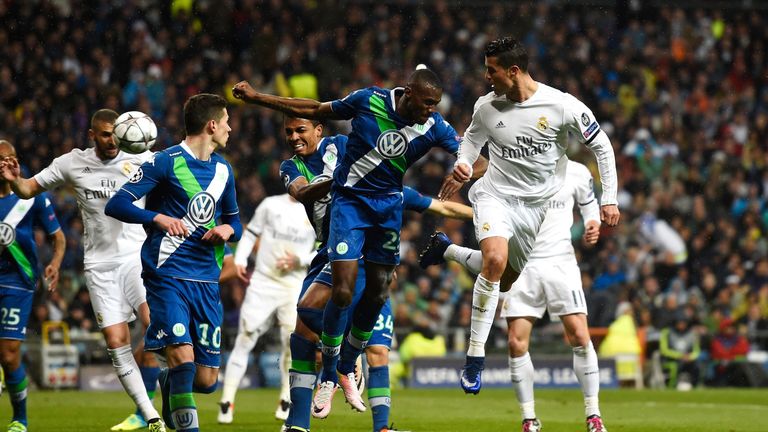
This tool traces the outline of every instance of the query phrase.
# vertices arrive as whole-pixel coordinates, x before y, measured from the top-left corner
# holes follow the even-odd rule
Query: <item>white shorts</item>
[[[529,206],[516,198],[504,199],[484,191],[484,183],[478,182],[470,189],[469,196],[473,206],[473,218],[477,242],[490,237],[502,237],[508,240],[508,261],[514,271],[521,273],[533,249],[537,234],[546,214],[547,209],[546,205],[536,206]]]
[[[242,333],[263,335],[272,324],[272,317],[275,316],[278,325],[282,327],[290,327],[291,331],[295,327],[297,316],[297,306],[300,287],[293,289],[272,282],[272,284],[257,281],[252,279],[247,291],[240,310],[240,316],[238,332]]]
[[[501,317],[529,317],[542,318],[547,308],[551,316],[558,316],[579,313],[587,314],[587,309],[581,281],[581,272],[574,258],[573,260],[537,260],[529,262],[510,290],[502,295]]]
[[[89,291],[98,326],[102,328],[121,323],[133,321],[136,317],[134,312],[138,310],[141,304],[146,302],[146,292],[141,275],[142,267],[138,254],[134,259],[128,259],[121,263],[101,263],[90,266],[85,271],[86,285]]]

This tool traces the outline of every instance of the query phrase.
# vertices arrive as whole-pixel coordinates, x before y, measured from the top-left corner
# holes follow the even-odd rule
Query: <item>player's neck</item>
[[[508,100],[518,103],[524,102],[533,96],[538,89],[539,85],[529,74],[523,74],[517,86],[510,88],[506,95]]]
[[[199,135],[197,136],[186,136],[185,142],[195,158],[202,161],[208,161],[211,155],[214,151],[216,147],[215,143],[211,140]]]
[[[8,196],[11,192],[11,186],[9,182],[5,181],[0,181],[0,197],[4,197]]]

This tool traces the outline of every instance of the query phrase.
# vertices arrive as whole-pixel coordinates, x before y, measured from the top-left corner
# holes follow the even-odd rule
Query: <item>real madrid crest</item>
[[[132,173],[135,168],[135,167],[132,163],[128,162],[124,162],[122,166],[122,171],[124,175],[128,176]]]
[[[539,130],[543,131],[547,129],[548,127],[548,122],[545,116],[543,116],[539,118],[537,126]]]

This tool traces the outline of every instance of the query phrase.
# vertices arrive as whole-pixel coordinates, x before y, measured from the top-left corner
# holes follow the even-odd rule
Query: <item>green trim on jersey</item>
[[[34,281],[34,271],[30,262],[28,258],[27,258],[18,242],[14,240],[12,244],[7,247],[8,250],[15,260],[21,269],[26,275],[30,280]]]
[[[291,159],[294,163],[302,175],[310,182],[314,179],[315,175],[313,175],[304,162],[297,156],[293,156]]]
[[[174,174],[185,191],[189,199],[198,193],[203,191],[203,189],[189,168],[183,155],[181,155],[174,158],[173,167]],[[225,253],[224,244],[220,245],[214,245],[214,255],[220,270],[223,266],[223,261]],[[212,220],[203,226],[209,230],[216,226],[215,220]]]
[[[398,130],[398,129],[395,123],[389,116],[384,100],[375,95],[371,95],[369,99],[369,106],[374,114],[381,134],[382,133],[387,130]],[[394,159],[386,159],[395,169],[405,174],[407,163],[404,155]]]

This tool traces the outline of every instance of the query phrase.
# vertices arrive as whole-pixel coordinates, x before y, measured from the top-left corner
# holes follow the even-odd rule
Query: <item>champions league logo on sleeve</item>
[[[187,213],[192,221],[199,226],[204,226],[213,220],[216,206],[215,201],[212,195],[204,190],[194,195],[187,205]]]
[[[4,222],[0,222],[0,246],[5,247],[9,246],[15,241],[16,233],[15,229],[10,225]]]
[[[137,183],[143,179],[143,171],[141,167],[139,167],[137,171],[129,178],[128,182],[131,183]]]
[[[376,144],[378,152],[384,157],[388,159],[395,159],[405,154],[408,146],[408,142],[405,136],[400,131],[394,130],[387,130],[378,137]]]

